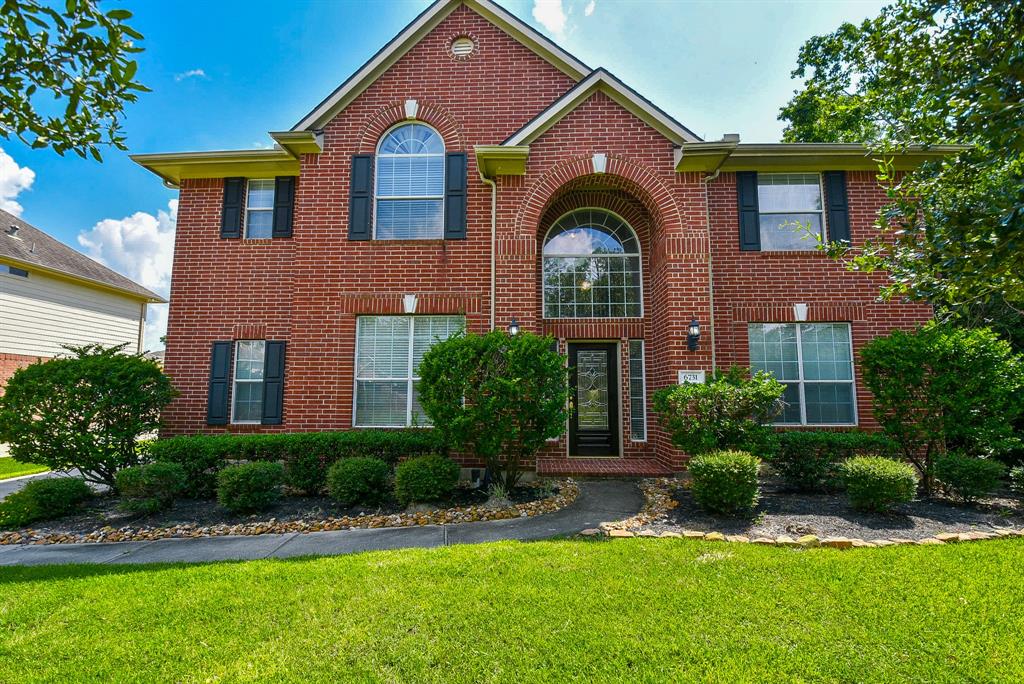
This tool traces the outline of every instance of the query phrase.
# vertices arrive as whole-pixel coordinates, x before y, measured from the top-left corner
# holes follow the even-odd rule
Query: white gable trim
[[[620,105],[657,130],[676,145],[703,141],[698,136],[649,101],[641,96],[603,68],[599,68],[529,122],[504,142],[504,146],[518,146],[530,144],[552,126],[598,91],[603,92]]]
[[[437,0],[415,19],[327,98],[295,125],[291,130],[315,130],[321,128],[335,116],[458,7],[463,4],[490,21],[513,38],[577,81],[591,73],[591,69],[524,22],[490,0]]]

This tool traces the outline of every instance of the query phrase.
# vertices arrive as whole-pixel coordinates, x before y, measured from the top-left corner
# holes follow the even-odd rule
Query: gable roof
[[[461,5],[465,5],[488,20],[516,40],[577,81],[591,73],[590,68],[532,27],[490,0],[436,0],[332,93],[292,128],[293,131],[319,129],[344,108],[442,21]]]
[[[502,146],[517,146],[530,144],[552,126],[598,91],[604,93],[621,106],[661,133],[677,145],[702,141],[702,139],[672,117],[602,67],[597,69],[504,141]]]
[[[164,303],[165,299],[118,273],[71,248],[8,212],[0,210],[0,260],[13,261],[16,265],[39,268],[41,271],[71,279],[81,284],[97,286],[101,289],[112,290],[147,302]],[[12,235],[10,230],[12,226],[17,228],[17,235]]]

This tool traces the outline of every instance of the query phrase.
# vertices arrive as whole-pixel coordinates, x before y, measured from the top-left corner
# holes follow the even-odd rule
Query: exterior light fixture
[[[592,285],[592,283],[588,280],[583,280],[580,285],[580,290],[583,291],[587,291],[591,289]]]
[[[690,351],[694,351],[698,349],[700,336],[700,322],[694,317],[689,324],[687,339],[687,346]]]
[[[508,327],[508,331],[511,336],[517,335],[519,331],[519,324],[516,318],[514,316],[510,322]]]

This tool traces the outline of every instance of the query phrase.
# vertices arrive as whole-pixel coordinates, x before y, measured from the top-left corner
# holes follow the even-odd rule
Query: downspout
[[[478,173],[482,182],[490,186],[491,190],[491,223],[490,258],[490,303],[489,330],[495,330],[496,312],[496,206],[497,191],[496,182],[485,177],[478,165]]]
[[[138,334],[137,347],[138,353],[142,353],[144,351],[145,324],[147,316],[147,309],[148,305],[146,301],[141,303],[140,319],[138,329]]]
[[[710,205],[709,184],[719,177],[722,167],[735,149],[733,145],[717,165],[712,173],[703,177],[704,186],[706,217],[706,224],[708,231],[708,257],[709,279],[709,299],[711,334],[711,353],[712,377],[717,369],[717,350],[716,337],[717,329],[715,321],[714,281]],[[735,141],[737,144],[740,138],[736,136]]]

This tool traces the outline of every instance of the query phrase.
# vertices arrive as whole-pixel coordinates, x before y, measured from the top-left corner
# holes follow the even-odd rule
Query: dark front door
[[[569,343],[570,384],[572,389],[572,410],[569,429],[569,456],[619,456],[619,407],[617,346],[613,343]]]

